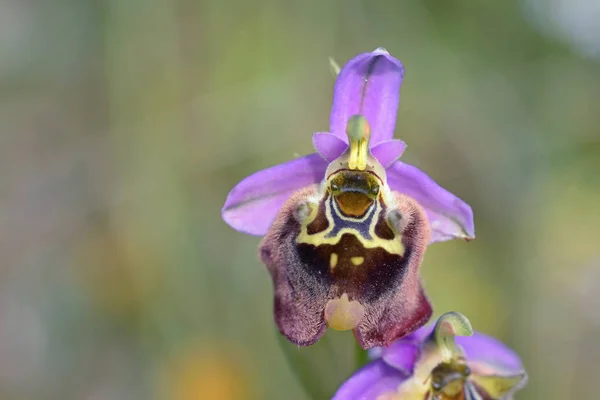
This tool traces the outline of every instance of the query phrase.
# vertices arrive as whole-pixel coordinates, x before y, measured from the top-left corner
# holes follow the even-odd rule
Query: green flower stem
[[[288,364],[294,375],[310,399],[326,399],[330,397],[330,393],[323,387],[323,383],[318,375],[307,360],[299,347],[291,343],[282,335],[277,330],[276,334],[281,349]]]
[[[355,370],[357,370],[365,365],[369,362],[368,351],[363,349],[360,344],[356,341],[354,342],[355,352]]]

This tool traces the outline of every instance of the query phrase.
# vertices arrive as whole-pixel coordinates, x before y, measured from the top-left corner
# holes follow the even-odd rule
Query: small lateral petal
[[[381,142],[371,148],[371,152],[374,157],[381,163],[384,168],[387,168],[403,154],[406,148],[406,144],[402,140],[394,139]]]
[[[404,69],[400,61],[393,57],[384,49],[378,49],[372,52],[360,54],[348,62],[342,69],[336,81],[330,121],[331,132],[341,138],[345,136],[346,125],[351,116],[358,114],[363,115],[371,127],[371,145],[387,140],[392,139],[395,127],[401,84],[404,74]]]
[[[311,154],[255,173],[249,176],[236,185],[230,192],[222,209],[222,217],[230,226],[237,230],[248,234],[260,236],[266,234],[281,207],[291,194],[301,188],[320,182],[323,178],[328,164],[317,154]]]
[[[318,132],[313,135],[313,144],[317,152],[328,162],[330,162],[338,158],[347,149],[348,145],[347,141],[341,139],[337,136],[326,132]]]
[[[420,203],[427,213],[432,233],[430,243],[459,238],[470,240],[474,238],[474,223],[472,209],[467,203],[440,186],[426,174],[416,167],[396,160],[387,171],[388,184],[392,190],[410,196]]]
[[[397,388],[405,378],[403,374],[379,360],[369,364],[358,371],[340,387],[331,400],[354,400],[358,399],[375,400],[386,393],[395,392]]]

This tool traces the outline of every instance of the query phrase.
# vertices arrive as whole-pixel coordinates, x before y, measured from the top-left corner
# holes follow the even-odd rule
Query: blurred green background
[[[233,231],[219,217],[227,192],[242,178],[259,169],[311,152],[311,133],[328,129],[333,82],[327,59],[331,56],[341,65],[357,54],[383,46],[406,65],[396,135],[409,143],[403,159],[422,168],[437,181],[472,205],[476,222],[476,241],[438,243],[429,249],[422,270],[437,315],[453,309],[468,315],[475,329],[497,336],[521,354],[531,379],[517,399],[588,399],[596,396],[600,348],[600,8],[595,0],[455,1],[344,1],[106,0],[2,0],[0,12],[0,400],[43,399],[291,399],[308,399],[280,352],[272,318],[272,291],[269,277],[255,253],[259,239]],[[352,370],[352,334],[332,333],[327,343],[298,351],[308,354],[324,383],[335,388]]]

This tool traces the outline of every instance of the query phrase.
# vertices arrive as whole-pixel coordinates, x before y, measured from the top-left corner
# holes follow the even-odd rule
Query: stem
[[[277,331],[276,334],[281,349],[292,372],[310,399],[325,399],[330,397],[323,385],[318,375],[300,352],[300,348],[292,343],[288,342],[286,338]]]
[[[354,343],[355,351],[355,370],[357,370],[361,368],[369,362],[368,351],[364,350],[358,342],[359,341],[355,341]]]

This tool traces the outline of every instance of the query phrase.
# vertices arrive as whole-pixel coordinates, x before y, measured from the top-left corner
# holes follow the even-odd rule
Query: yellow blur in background
[[[233,231],[219,217],[227,192],[241,179],[255,171],[312,152],[311,133],[327,130],[334,78],[330,70],[329,56],[341,65],[357,54],[383,46],[406,66],[395,136],[409,144],[403,160],[416,165],[473,207],[477,238],[469,243],[456,241],[432,245],[421,270],[437,316],[452,309],[467,315],[475,329],[496,336],[520,353],[531,379],[517,399],[588,399],[595,396],[600,346],[600,18],[594,0],[454,1],[340,0],[303,2],[220,0],[51,0],[44,2],[6,0],[0,3],[0,399],[216,399],[308,399],[279,350],[273,321],[271,281],[255,254],[259,239]],[[325,381],[333,388],[352,372],[352,334],[334,332],[334,353],[324,345],[305,350]]]

